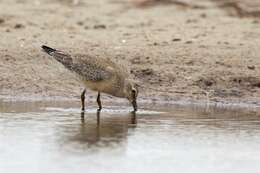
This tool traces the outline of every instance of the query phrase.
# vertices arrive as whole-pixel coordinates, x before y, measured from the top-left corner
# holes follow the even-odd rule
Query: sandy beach
[[[208,101],[222,103],[246,104],[260,106],[260,3],[256,0],[252,1],[211,1],[207,0],[189,1],[142,1],[101,0],[97,1],[43,0],[0,0],[0,91],[1,99],[20,100],[18,99],[33,100],[50,98],[73,99],[79,99],[80,93],[84,87],[80,81],[60,64],[42,52],[40,46],[45,44],[58,49],[64,50],[72,54],[81,53],[99,57],[105,57],[126,66],[133,77],[141,84],[139,101],[166,102],[184,101],[199,102]],[[87,91],[88,101],[95,101],[96,92]],[[101,96],[107,101],[115,98],[105,95]]]

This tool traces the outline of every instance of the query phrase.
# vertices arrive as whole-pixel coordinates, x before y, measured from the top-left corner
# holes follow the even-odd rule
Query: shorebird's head
[[[127,99],[131,102],[133,106],[135,111],[137,110],[137,105],[136,101],[138,94],[138,87],[137,83],[136,83],[132,80],[125,80],[124,90],[124,94]]]

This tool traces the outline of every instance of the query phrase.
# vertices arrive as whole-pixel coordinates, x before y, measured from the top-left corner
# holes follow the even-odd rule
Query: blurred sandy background
[[[61,65],[40,51],[40,46],[44,44],[73,53],[84,53],[94,56],[110,58],[117,62],[125,64],[131,72],[134,78],[146,86],[169,91],[169,93],[158,92],[150,89],[140,89],[140,100],[147,101],[177,101],[181,100],[202,101],[208,99],[219,102],[246,103],[260,105],[260,1],[256,0],[119,0],[8,0],[0,0],[0,92],[1,98],[21,99],[34,99],[55,98],[59,97],[73,99],[78,99],[83,86],[74,76]],[[87,96],[92,97],[97,94],[88,90]],[[106,96],[107,100],[111,98]]]

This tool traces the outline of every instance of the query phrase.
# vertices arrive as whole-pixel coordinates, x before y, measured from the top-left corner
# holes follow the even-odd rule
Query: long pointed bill
[[[137,103],[135,98],[132,102],[132,104],[135,112],[136,110],[137,112]]]

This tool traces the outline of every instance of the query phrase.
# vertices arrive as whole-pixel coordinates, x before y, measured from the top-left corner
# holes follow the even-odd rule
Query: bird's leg
[[[132,102],[132,104],[135,112],[136,110],[137,112],[137,106],[138,108],[137,103],[135,98]]]
[[[137,96],[136,91],[133,91],[132,94],[132,100],[133,98],[132,103],[134,110],[135,111],[137,111],[137,101],[136,103]]]
[[[100,92],[98,92],[97,101],[99,107],[98,111],[99,111],[103,108],[102,107],[100,99]]]
[[[84,89],[81,95],[81,99],[82,109],[80,110],[85,111],[85,95],[86,89]]]

